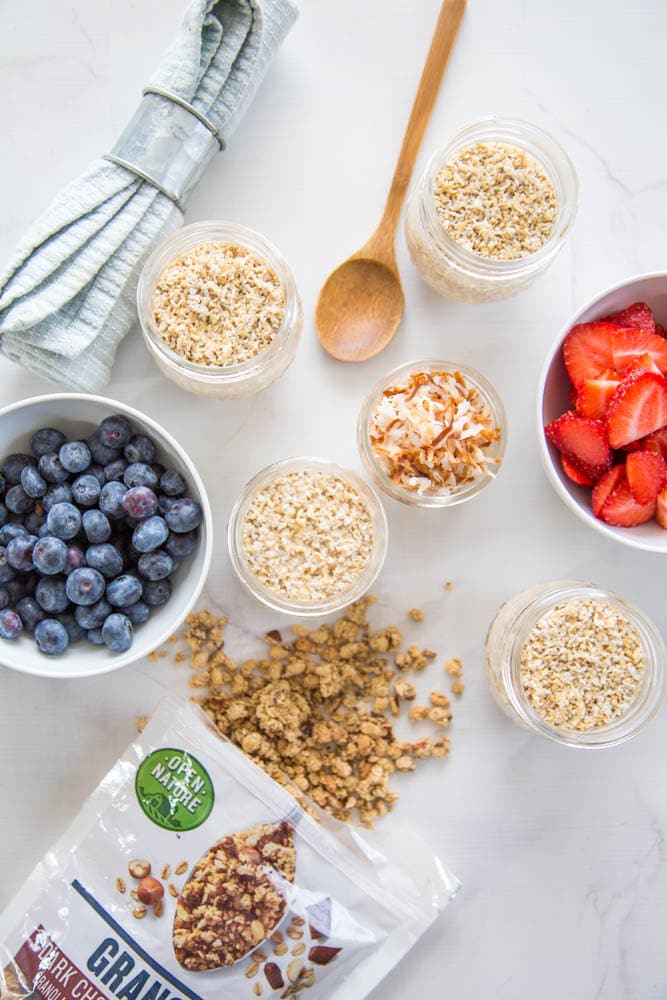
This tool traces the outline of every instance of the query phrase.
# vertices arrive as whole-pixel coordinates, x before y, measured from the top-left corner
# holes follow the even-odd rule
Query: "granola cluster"
[[[285,883],[294,881],[296,861],[292,827],[285,821],[273,824],[257,824],[242,832],[228,835],[215,844],[195,866],[177,901],[173,935],[174,950],[179,964],[191,971],[205,971],[231,965],[260,945],[273,931],[287,909]]]
[[[449,740],[444,736],[401,742],[394,732],[393,720],[416,698],[416,689],[406,674],[422,672],[437,654],[413,644],[403,651],[403,635],[394,625],[372,632],[367,611],[374,599],[368,596],[352,605],[332,626],[322,625],[311,630],[303,625],[292,626],[294,637],[286,642],[278,631],[266,635],[266,656],[237,664],[224,650],[224,619],[205,611],[188,616],[184,638],[191,649],[190,664],[197,671],[190,680],[192,687],[206,689],[200,703],[218,728],[278,782],[288,786],[294,794],[304,793],[341,821],[358,820],[367,827],[391,810],[398,796],[388,787],[392,773],[415,770],[416,762],[427,757],[444,758],[449,755]],[[421,719],[447,729],[452,716],[448,697],[435,691]]]
[[[492,447],[500,440],[501,434],[486,403],[477,388],[469,382],[460,371],[413,371],[404,382],[386,387],[376,401],[369,427],[370,445],[377,461],[395,486],[423,496],[447,496],[461,491],[483,476],[494,475],[493,467],[501,461],[492,455]]]
[[[153,317],[158,333],[167,346],[190,362],[213,367],[223,367],[248,361],[270,346],[283,321],[285,313],[285,293],[278,276],[268,263],[247,247],[226,243],[201,243],[168,264],[158,278],[152,300]]]

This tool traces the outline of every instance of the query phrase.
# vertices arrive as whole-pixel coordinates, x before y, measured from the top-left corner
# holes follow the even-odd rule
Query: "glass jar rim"
[[[578,180],[572,161],[560,143],[540,127],[518,118],[490,116],[467,124],[457,131],[448,143],[433,154],[422,177],[426,195],[421,200],[432,236],[459,267],[468,272],[482,273],[487,277],[514,278],[538,268],[556,255],[575,220],[578,204]],[[439,216],[433,194],[436,177],[441,167],[457,152],[476,142],[483,140],[501,142],[518,147],[534,158],[546,171],[557,192],[558,214],[551,233],[543,245],[537,250],[525,256],[509,260],[486,258],[470,250],[450,235]]]
[[[356,473],[329,460],[315,456],[299,456],[281,460],[263,468],[245,484],[234,504],[229,517],[227,535],[230,559],[239,580],[249,593],[271,609],[303,617],[315,617],[340,610],[363,596],[375,581],[384,563],[388,546],[388,524],[383,505],[372,487]],[[284,598],[261,583],[249,568],[243,555],[242,536],[245,515],[250,504],[259,491],[269,483],[289,473],[308,470],[317,471],[336,476],[352,486],[359,494],[366,505],[371,519],[373,530],[372,550],[366,567],[350,587],[326,600],[304,603]]]
[[[588,749],[598,749],[619,745],[636,736],[657,714],[667,693],[667,651],[661,636],[655,625],[641,610],[621,596],[595,584],[581,581],[558,581],[546,586],[517,616],[511,641],[507,653],[501,659],[501,673],[506,694],[513,709],[526,726],[551,740],[567,746]],[[550,611],[560,604],[587,599],[601,601],[623,614],[639,634],[646,659],[646,665],[641,687],[625,713],[604,726],[584,731],[571,730],[554,726],[546,722],[530,704],[521,679],[520,659],[522,650],[532,629]]]
[[[185,226],[170,234],[152,251],[143,266],[137,286],[137,306],[141,328],[147,345],[155,353],[184,372],[200,380],[218,383],[241,381],[264,369],[282,351],[293,335],[297,322],[300,306],[293,275],[284,257],[271,241],[253,229],[234,222],[207,220]],[[224,366],[213,366],[190,361],[167,345],[156,328],[152,313],[152,300],[156,282],[165,267],[186,250],[205,243],[237,243],[258,253],[277,274],[285,296],[285,307],[282,322],[269,345],[253,357],[244,361]]]
[[[500,460],[498,467],[499,472],[505,455],[507,440],[507,420],[504,405],[496,389],[484,375],[471,366],[433,358],[428,358],[403,364],[392,370],[379,379],[366,395],[360,409],[357,425],[357,439],[360,456],[366,470],[386,494],[401,502],[426,508],[446,508],[455,506],[476,496],[495,480],[497,474],[487,473],[472,482],[469,487],[453,494],[441,495],[425,495],[397,486],[391,479],[377,458],[370,443],[369,427],[377,401],[383,391],[396,381],[415,372],[424,371],[443,371],[460,372],[478,391],[488,407],[494,422],[500,431],[500,439],[492,457]]]

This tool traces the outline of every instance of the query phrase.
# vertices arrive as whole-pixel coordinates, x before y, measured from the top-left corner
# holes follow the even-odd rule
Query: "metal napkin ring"
[[[169,198],[183,211],[185,204],[213,157],[225,145],[216,128],[203,114],[178,96],[157,88],[148,87],[143,90],[143,100],[109,154],[105,158],[129,170],[158,189]]]

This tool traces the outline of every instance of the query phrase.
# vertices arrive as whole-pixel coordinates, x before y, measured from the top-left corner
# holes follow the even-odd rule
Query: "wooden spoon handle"
[[[393,258],[393,240],[400,212],[413,169],[437,96],[439,89],[465,10],[466,0],[443,0],[433,37],[413,105],[390,190],[388,195],[382,220],[376,234],[378,243],[384,243]]]

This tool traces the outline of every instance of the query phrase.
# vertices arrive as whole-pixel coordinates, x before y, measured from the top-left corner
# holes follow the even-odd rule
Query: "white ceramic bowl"
[[[603,535],[629,546],[652,552],[667,553],[667,531],[659,526],[655,520],[632,528],[612,527],[595,517],[591,508],[591,489],[575,485],[563,472],[557,449],[546,440],[544,426],[570,408],[569,398],[571,385],[563,360],[562,345],[568,332],[575,324],[597,320],[637,301],[646,301],[653,311],[658,322],[667,325],[667,273],[654,273],[631,278],[599,294],[569,320],[560,332],[547,356],[539,382],[537,398],[537,423],[538,445],[544,467],[554,488],[567,507],[584,521]]]
[[[171,599],[166,605],[152,610],[149,620],[135,628],[133,644],[127,652],[120,654],[84,641],[70,647],[60,657],[41,654],[30,635],[22,635],[16,640],[0,640],[0,663],[18,671],[47,677],[64,678],[86,677],[114,670],[140,659],[164,643],[177,628],[192,608],[204,586],[212,555],[212,520],[210,506],[202,480],[183,448],[162,428],[146,415],[123,403],[99,396],[75,394],[55,394],[26,399],[0,410],[0,456],[29,450],[30,437],[39,427],[54,426],[74,439],[88,437],[103,418],[115,413],[123,413],[131,422],[135,430],[151,437],[157,448],[157,460],[166,466],[177,469],[188,482],[191,497],[201,504],[204,516],[199,543],[193,554],[182,563],[174,577],[174,587]]]

